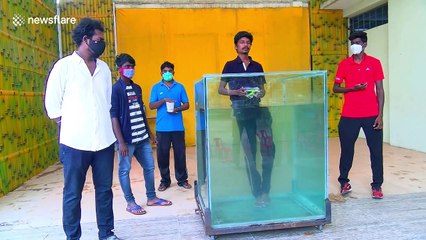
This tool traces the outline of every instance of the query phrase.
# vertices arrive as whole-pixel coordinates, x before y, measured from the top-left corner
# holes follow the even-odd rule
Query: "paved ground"
[[[219,236],[218,239],[396,239],[426,239],[426,154],[385,145],[385,182],[384,186],[385,198],[381,200],[371,200],[369,185],[371,176],[365,142],[361,140],[357,144],[357,152],[351,176],[354,191],[341,202],[332,202],[332,222],[321,231],[313,227],[263,232]],[[37,240],[46,239],[52,240],[65,239],[61,224],[62,178],[62,165],[55,164],[42,173],[28,181],[24,185],[0,199],[0,240],[31,239]],[[166,239],[208,239],[204,232],[201,217],[193,212],[196,207],[193,190],[185,190],[172,183],[172,187],[158,195],[173,201],[173,207],[146,207],[141,169],[134,165],[131,178],[137,200],[149,213],[142,216],[135,216],[125,212],[125,202],[117,179],[114,179],[114,207],[116,234],[123,239],[145,239],[149,240]],[[90,175],[89,173],[84,191],[82,205],[82,225],[83,233],[82,240],[93,240],[98,239],[94,213],[94,193]],[[332,138],[329,142],[329,192],[333,197],[339,188],[336,181],[338,154],[339,156],[338,140]],[[195,179],[195,168],[194,148],[187,148],[190,179]],[[160,182],[157,172],[156,183]]]
[[[426,193],[394,195],[378,201],[369,198],[359,199],[348,199],[345,203],[332,203],[332,224],[326,225],[322,231],[314,227],[263,232],[217,236],[217,239],[357,239],[361,240],[368,239],[396,239],[401,240],[426,239]],[[186,215],[155,218],[147,220],[138,219],[116,220],[116,234],[123,239],[157,240],[180,239],[209,239],[204,232],[202,222],[199,216],[194,214],[184,214]],[[61,225],[54,226],[26,227],[22,228],[3,224],[0,228],[0,239],[6,240],[25,239],[47,239],[51,240],[64,239]],[[96,239],[96,223],[84,223],[82,227],[83,231],[83,239]]]

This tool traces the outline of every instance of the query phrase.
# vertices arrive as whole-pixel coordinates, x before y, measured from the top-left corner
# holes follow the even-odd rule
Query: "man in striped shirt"
[[[116,57],[116,64],[120,73],[120,79],[113,85],[111,105],[111,116],[114,133],[117,139],[116,145],[119,164],[119,172],[118,170],[120,184],[127,202],[127,206],[126,210],[131,213],[137,215],[145,214],[146,212],[141,206],[136,203],[135,198],[132,192],[129,175],[133,155],[143,168],[148,206],[168,206],[172,204],[170,201],[158,198],[155,191],[154,176],[154,161],[152,148],[149,139],[156,143],[156,139],[149,128],[142,99],[142,88],[131,80],[134,75],[135,60],[130,55],[123,53]]]

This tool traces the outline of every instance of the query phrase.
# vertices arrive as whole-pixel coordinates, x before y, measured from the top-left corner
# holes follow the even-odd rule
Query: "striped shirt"
[[[148,138],[148,132],[147,132],[142,113],[141,108],[141,107],[138,101],[137,96],[131,85],[127,85],[126,88],[126,94],[128,98],[128,102],[130,118],[131,132],[132,130],[131,136],[132,134],[132,144],[137,143]]]

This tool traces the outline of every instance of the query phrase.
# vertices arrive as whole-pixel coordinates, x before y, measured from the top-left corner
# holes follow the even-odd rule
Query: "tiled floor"
[[[298,239],[307,237],[311,239],[333,239],[345,237],[338,235],[340,223],[343,227],[354,228],[342,222],[344,217],[339,209],[349,208],[356,214],[371,203],[375,209],[386,206],[390,208],[407,198],[419,200],[415,203],[424,202],[426,189],[426,154],[405,149],[384,145],[384,152],[385,182],[383,186],[385,198],[382,202],[371,199],[369,184],[371,180],[371,174],[368,151],[364,139],[359,139],[357,143],[354,165],[350,175],[353,191],[347,198],[346,203],[333,203],[333,223],[320,234],[312,230],[292,230],[270,233],[263,233],[221,237],[227,239],[233,238],[248,239]],[[61,225],[62,183],[62,168],[60,164],[55,164],[39,175],[33,178],[17,189],[0,199],[0,239],[64,239]],[[114,210],[117,233],[125,239],[205,239],[202,222],[199,216],[194,213],[196,206],[193,189],[187,190],[177,187],[175,182],[164,192],[157,193],[160,197],[172,200],[174,205],[167,207],[146,207],[148,213],[142,216],[134,216],[125,211],[125,202],[115,173],[114,186]],[[83,239],[96,239],[97,232],[95,221],[94,193],[91,176],[88,175],[82,202],[82,215]],[[339,143],[337,138],[329,138],[329,193],[337,194],[339,187],[337,182],[339,151]],[[146,203],[145,193],[140,165],[134,164],[131,174],[133,189],[137,201],[145,207]],[[195,147],[188,147],[187,152],[188,169],[191,183],[196,178]],[[421,207],[415,211],[418,219],[426,219],[426,207]],[[426,221],[414,219],[413,223],[417,228],[426,229]],[[410,217],[406,219],[401,216],[403,226],[407,227]],[[364,235],[360,233],[352,235],[360,237],[355,239],[362,239]],[[422,229],[418,231],[423,231],[424,235],[413,235],[425,239],[426,235]],[[156,169],[156,183],[159,183],[158,171]],[[368,225],[365,229],[360,227],[358,231],[368,231]],[[370,212],[372,218],[375,213],[378,217],[380,213]],[[394,235],[390,232],[390,239],[399,235]],[[401,213],[393,212],[394,216]]]

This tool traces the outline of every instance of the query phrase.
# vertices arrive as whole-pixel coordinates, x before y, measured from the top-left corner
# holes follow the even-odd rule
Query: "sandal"
[[[159,198],[153,203],[151,203],[147,202],[147,206],[168,206],[172,205],[172,202],[171,201]]]
[[[140,206],[136,204],[137,205],[134,205],[130,207],[129,206],[126,208],[126,212],[127,211],[135,215],[142,215],[147,213],[145,209],[144,209]]]
[[[187,189],[191,189],[192,188],[191,184],[187,183],[189,182],[184,182],[183,184],[179,185],[181,187]]]
[[[168,186],[164,184],[160,184],[159,188],[158,186],[158,191],[164,191],[170,186]]]

